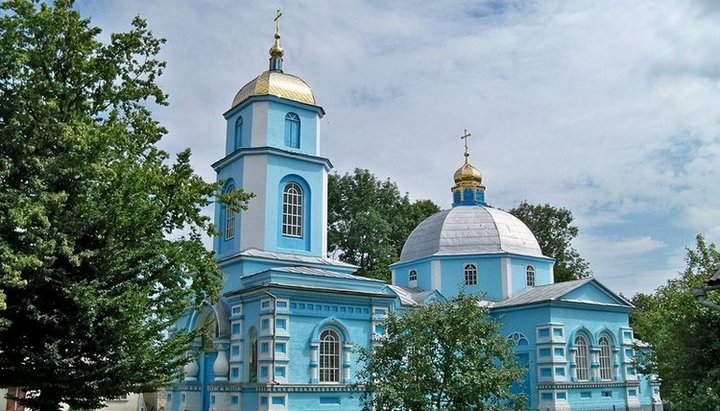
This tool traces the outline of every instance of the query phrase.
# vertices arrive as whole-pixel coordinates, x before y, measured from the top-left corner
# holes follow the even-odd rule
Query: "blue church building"
[[[484,295],[490,310],[502,323],[502,332],[516,343],[517,359],[528,368],[522,389],[529,395],[528,408],[546,410],[634,408],[659,400],[657,381],[637,373],[634,364],[633,332],[627,323],[631,304],[592,278],[559,283],[553,283],[553,259],[544,255],[531,231],[516,217],[487,205],[481,172],[471,165],[466,143],[464,162],[454,175],[452,208],[428,217],[411,234],[405,244],[399,261],[391,265],[392,284],[352,274],[357,267],[327,257],[328,173],[333,164],[320,153],[319,141],[321,118],[326,114],[303,79],[284,72],[280,34],[276,32],[268,69],[240,89],[226,114],[225,156],[212,165],[227,191],[241,189],[255,194],[247,211],[237,213],[218,205],[214,218],[223,235],[214,238],[214,249],[225,279],[221,302],[189,314],[177,327],[189,329],[209,323],[208,335],[194,343],[198,358],[184,367],[184,379],[166,390],[168,408],[176,411],[279,410],[360,410],[359,397],[351,388],[360,367],[355,346],[370,347],[383,331],[382,322],[388,312],[406,310],[456,295],[461,290]]]

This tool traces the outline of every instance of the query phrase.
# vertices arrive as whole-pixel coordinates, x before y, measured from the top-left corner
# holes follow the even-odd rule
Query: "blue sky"
[[[379,177],[392,179],[415,199],[427,198],[449,208],[453,171],[462,164],[462,129],[470,129],[472,162],[484,173],[488,202],[506,210],[523,200],[571,208],[581,232],[575,243],[601,282],[624,294],[652,291],[684,267],[685,248],[699,232],[715,243],[720,241],[720,28],[720,8],[713,1],[442,1],[266,1],[78,0],[78,7],[106,32],[127,30],[133,15],[145,17],[155,34],[168,39],[161,56],[169,63],[160,83],[170,96],[170,107],[156,109],[157,118],[170,129],[162,146],[173,152],[190,146],[196,171],[208,179],[215,178],[209,165],[223,155],[224,113],[238,89],[266,69],[276,7],[283,7],[282,29],[286,71],[308,81],[328,115],[322,119],[321,150],[342,174],[357,167],[368,168]]]

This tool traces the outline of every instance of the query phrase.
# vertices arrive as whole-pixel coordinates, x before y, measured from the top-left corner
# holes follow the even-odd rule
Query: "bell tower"
[[[218,179],[225,182],[224,190],[242,189],[256,195],[248,204],[248,210],[236,214],[220,205],[216,207],[215,222],[223,234],[215,239],[214,247],[219,259],[250,249],[289,254],[324,257],[327,249],[327,205],[324,200],[327,196],[327,174],[332,166],[329,160],[319,155],[320,120],[326,112],[317,103],[310,87],[301,79],[283,71],[284,50],[281,45],[279,21],[281,14],[278,9],[274,41],[270,49],[269,68],[240,89],[224,117],[227,123],[225,146],[225,157],[213,164]]]

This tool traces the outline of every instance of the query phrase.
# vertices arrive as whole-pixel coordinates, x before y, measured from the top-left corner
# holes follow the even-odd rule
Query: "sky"
[[[322,119],[321,154],[330,158],[339,174],[365,167],[381,179],[390,178],[413,199],[431,199],[445,209],[451,205],[452,174],[463,162],[462,130],[469,129],[471,162],[483,172],[487,202],[506,211],[524,200],[571,209],[580,232],[573,245],[590,264],[596,278],[613,290],[630,296],[637,292],[651,292],[685,267],[685,247],[693,246],[697,233],[716,243],[720,237],[720,1],[463,1],[371,1],[77,0],[77,7],[105,32],[128,31],[132,17],[142,15],[155,35],[168,39],[160,56],[169,64],[159,81],[171,104],[153,111],[169,131],[161,146],[173,153],[190,146],[196,172],[209,180],[216,178],[210,164],[223,156],[225,125],[223,116],[239,88],[267,69],[276,7],[283,8],[281,27],[285,72],[300,76],[309,84],[327,115]]]

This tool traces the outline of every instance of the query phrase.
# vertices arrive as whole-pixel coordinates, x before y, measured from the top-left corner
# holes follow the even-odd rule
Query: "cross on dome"
[[[270,60],[270,71],[282,72],[282,58],[284,54],[284,51],[280,44],[280,18],[282,15],[281,9],[278,8],[274,19],[276,26],[276,31],[274,37],[274,42],[272,46],[269,51],[271,57]]]

